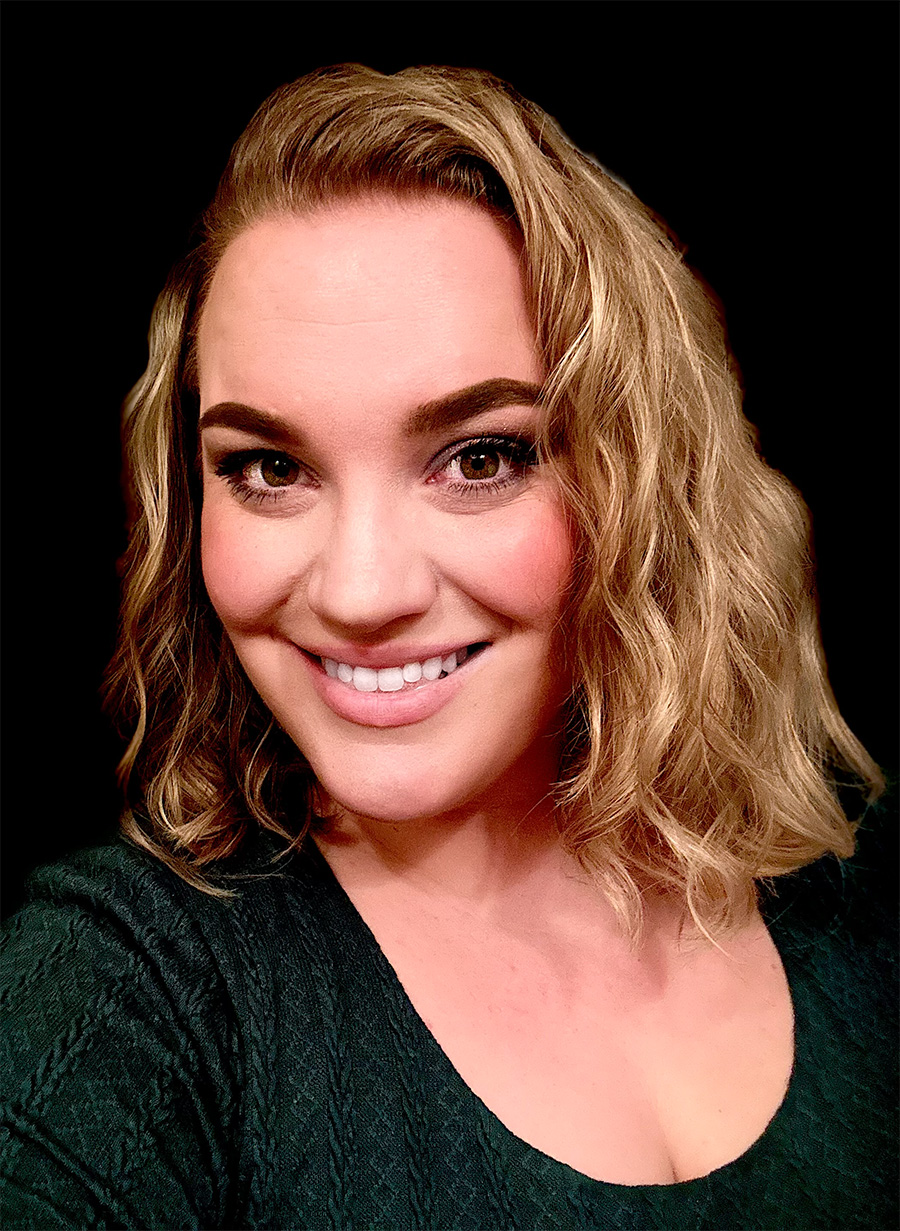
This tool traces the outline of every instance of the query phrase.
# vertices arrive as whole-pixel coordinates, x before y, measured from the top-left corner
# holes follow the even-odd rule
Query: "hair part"
[[[696,926],[712,937],[744,922],[755,904],[755,880],[791,871],[830,851],[843,858],[853,853],[853,829],[838,800],[835,772],[848,771],[872,799],[884,788],[879,770],[842,720],[828,683],[819,634],[807,511],[795,489],[758,456],[718,304],[653,213],[566,140],[546,114],[489,73],[426,67],[387,76],[352,64],[323,70],[279,89],[263,104],[236,145],[203,224],[201,242],[174,272],[153,313],[148,370],[125,405],[124,433],[132,517],[119,644],[108,678],[108,703],[132,731],[119,773],[128,798],[124,830],[194,884],[213,892],[209,867],[235,851],[252,823],[300,843],[312,822],[314,781],[306,761],[255,695],[209,602],[200,572],[195,333],[217,260],[236,236],[266,216],[303,213],[366,194],[440,194],[485,208],[520,236],[523,277],[547,373],[542,453],[557,475],[572,521],[577,557],[567,639],[574,680],[558,794],[563,842],[597,878],[634,938],[640,934],[642,892],[655,887],[681,894]]]

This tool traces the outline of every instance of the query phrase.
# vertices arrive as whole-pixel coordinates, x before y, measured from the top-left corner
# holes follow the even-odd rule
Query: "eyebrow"
[[[277,415],[235,402],[224,402],[215,405],[202,414],[199,421],[200,432],[217,427],[229,428],[256,435],[277,444],[286,444],[294,440],[294,434],[286,422]]]
[[[534,406],[540,403],[543,389],[537,384],[506,378],[492,378],[423,404],[412,413],[406,427],[407,435],[415,436],[455,426],[488,411],[514,405]]]
[[[421,435],[455,426],[488,411],[514,405],[539,405],[543,389],[538,384],[507,378],[492,378],[422,404],[413,411],[404,429],[409,436]],[[294,440],[296,434],[286,422],[277,415],[236,402],[223,402],[210,408],[201,415],[199,426],[201,432],[218,426],[254,434],[276,444],[286,444]]]

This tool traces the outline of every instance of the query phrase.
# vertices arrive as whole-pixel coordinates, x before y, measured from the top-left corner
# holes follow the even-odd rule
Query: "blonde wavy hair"
[[[567,718],[565,758],[558,787],[563,841],[595,876],[635,936],[640,930],[642,892],[650,885],[678,892],[700,928],[712,936],[744,921],[755,901],[755,880],[791,871],[826,853],[852,854],[853,829],[838,800],[837,773],[847,772],[873,799],[884,787],[878,769],[841,719],[828,683],[820,643],[806,509],[796,491],[758,457],[716,300],[689,269],[665,228],[633,195],[570,144],[546,114],[489,73],[423,67],[388,75],[349,64],[321,71],[279,89],[263,104],[235,146],[194,250],[175,270],[153,313],[148,370],[127,401],[123,428],[133,527],[126,557],[120,642],[107,681],[107,702],[132,734],[119,770],[126,792],[125,831],[189,881],[214,893],[208,866],[234,853],[250,826],[259,824],[299,843],[314,820],[312,772],[250,686],[205,594],[200,571],[194,344],[197,322],[216,262],[233,238],[262,217],[368,193],[437,193],[476,203],[511,224],[520,234],[524,277],[546,370],[544,456],[558,473],[576,537],[577,577],[568,610],[567,640],[576,682]]]

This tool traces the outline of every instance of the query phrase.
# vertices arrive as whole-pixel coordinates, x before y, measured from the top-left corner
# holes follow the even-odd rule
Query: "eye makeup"
[[[258,448],[232,451],[216,459],[213,464],[214,473],[228,484],[237,500],[243,503],[265,504],[282,500],[285,496],[298,494],[297,488],[306,490],[319,486],[311,472],[299,462],[287,454],[272,450]]]
[[[524,436],[489,435],[454,443],[443,450],[436,460],[429,482],[440,484],[443,490],[468,498],[480,499],[497,493],[524,480],[537,464],[535,443]]]
[[[537,464],[535,443],[526,436],[517,435],[485,435],[454,442],[444,448],[428,466],[427,483],[439,487],[443,493],[465,500],[477,500],[496,494],[524,481]],[[269,505],[300,497],[319,487],[321,481],[312,470],[288,453],[264,448],[248,448],[225,453],[212,459],[213,472],[228,484],[235,498],[242,503]]]

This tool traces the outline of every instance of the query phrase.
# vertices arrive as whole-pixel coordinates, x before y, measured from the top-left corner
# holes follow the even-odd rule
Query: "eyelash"
[[[434,474],[446,473],[451,464],[468,455],[476,455],[480,452],[496,454],[506,462],[507,472],[503,477],[479,480],[446,480],[444,487],[455,494],[478,499],[493,495],[523,479],[537,464],[535,443],[519,436],[484,436],[451,445],[439,455]]]
[[[479,499],[496,494],[523,479],[537,465],[535,443],[520,436],[485,436],[454,443],[441,452],[432,464],[432,477],[446,473],[453,462],[479,453],[496,454],[506,467],[506,473],[501,477],[486,479],[448,479],[441,484],[445,490],[465,498]],[[255,488],[247,481],[247,472],[253,466],[265,462],[286,461],[298,468],[298,479],[304,472],[309,475],[303,466],[288,454],[272,450],[256,449],[233,452],[215,463],[215,473],[229,484],[236,498],[243,503],[268,504],[284,499],[296,486],[296,482],[280,487]]]
[[[215,473],[226,481],[239,501],[243,503],[267,504],[283,499],[296,484],[291,484],[280,487],[254,488],[247,480],[247,472],[251,466],[268,461],[273,462],[283,460],[298,468],[298,479],[305,469],[288,454],[272,450],[254,449],[238,451],[227,455],[215,463]]]

